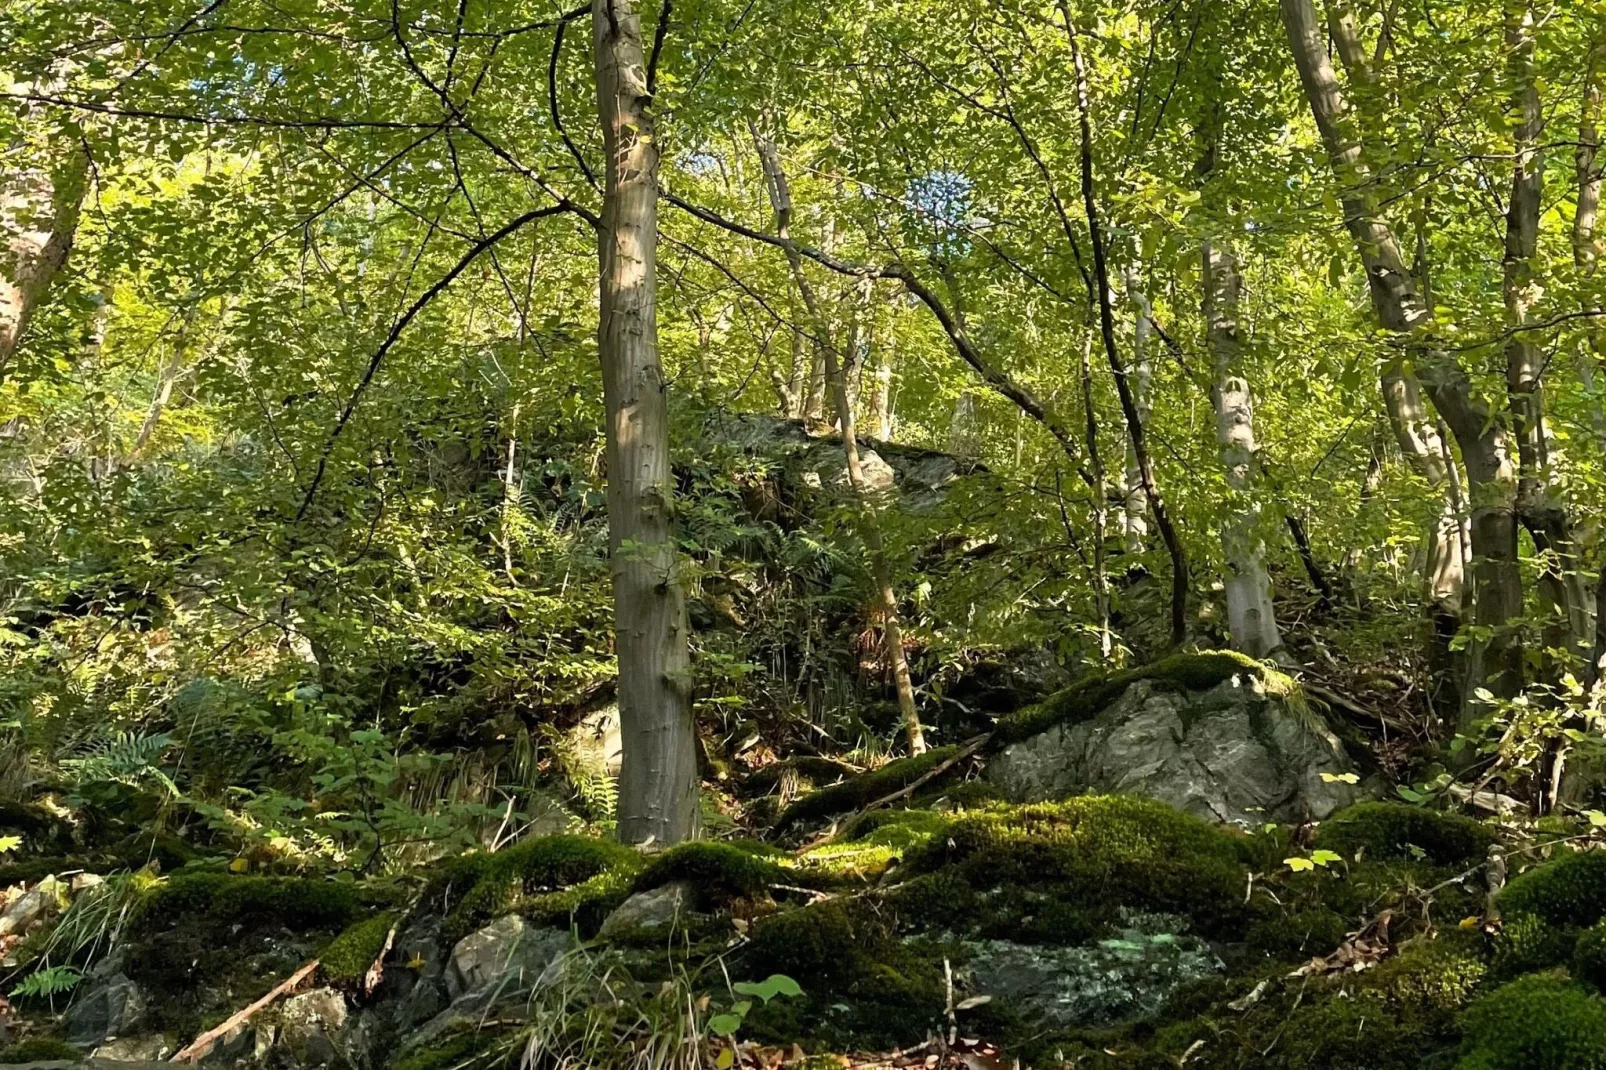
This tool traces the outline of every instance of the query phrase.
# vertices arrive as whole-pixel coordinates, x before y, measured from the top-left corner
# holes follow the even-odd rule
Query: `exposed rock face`
[[[333,988],[322,987],[288,998],[280,1011],[277,1044],[295,1067],[326,1067],[354,1063],[347,1036],[348,1012],[344,996]]]
[[[690,881],[674,881],[657,888],[635,894],[628,898],[605,919],[598,934],[602,939],[613,939],[623,936],[662,932],[666,932],[677,924],[695,902],[696,888]]]
[[[1291,821],[1322,818],[1361,797],[1361,789],[1341,781],[1321,778],[1353,773],[1353,764],[1339,740],[1314,716],[1297,711],[1246,673],[1204,691],[1180,691],[1149,680],[1139,680],[1090,720],[1061,724],[1006,748],[990,762],[989,776],[1012,802],[1055,800],[1084,792],[1125,793],[1148,796],[1209,820],[1249,825],[1270,820]]]
[[[1043,947],[1003,941],[978,941],[968,945],[973,951],[970,973],[973,990],[992,997],[1024,1017],[1050,1028],[1098,1028],[1132,1021],[1152,1015],[1181,984],[1224,971],[1223,963],[1200,937],[1185,934],[1186,919],[1157,914],[1130,914],[1118,935],[1086,947]]]
[[[526,992],[540,975],[571,946],[573,938],[567,930],[533,927],[518,915],[506,915],[458,942],[452,951],[446,974],[447,988],[453,999],[501,985]]]
[[[831,433],[813,434],[804,422],[757,414],[725,414],[714,429],[721,440],[738,445],[746,451],[782,461],[790,479],[805,487],[845,492],[849,486],[840,436]],[[960,477],[983,469],[976,463],[936,451],[860,438],[861,461],[870,484],[876,491],[895,492],[907,507],[919,508],[940,499],[943,489]]]
[[[84,1048],[100,1048],[119,1038],[131,1035],[143,1020],[146,1008],[145,996],[136,983],[119,973],[75,999],[64,1020],[66,1037],[69,1042]]]

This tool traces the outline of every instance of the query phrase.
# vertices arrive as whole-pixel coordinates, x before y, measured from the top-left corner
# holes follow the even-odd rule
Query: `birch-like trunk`
[[[1606,35],[1592,42],[1586,61],[1575,160],[1577,189],[1575,214],[1571,231],[1571,240],[1575,269],[1581,282],[1594,277],[1601,250],[1601,243],[1596,233],[1603,177],[1597,163],[1599,152],[1599,118],[1602,106],[1602,80],[1606,65]],[[1592,417],[1597,440],[1602,449],[1606,449],[1606,406],[1596,394],[1597,377],[1606,360],[1606,333],[1597,321],[1591,320],[1585,328],[1583,342],[1576,357],[1579,376],[1592,401]],[[1586,295],[1581,312],[1599,315],[1599,302]]]
[[[1377,211],[1359,136],[1352,132],[1344,98],[1326,51],[1324,33],[1310,0],[1279,0],[1299,76],[1339,184],[1345,223],[1364,265],[1374,308],[1381,325],[1393,333],[1418,370],[1429,398],[1456,438],[1467,472],[1470,495],[1476,622],[1493,638],[1472,644],[1468,670],[1468,694],[1481,685],[1502,696],[1515,695],[1522,681],[1522,650],[1507,624],[1521,613],[1523,589],[1517,554],[1517,480],[1502,419],[1480,399],[1464,367],[1451,354],[1433,347],[1428,337],[1433,318],[1404,259],[1395,235]]]
[[[864,474],[856,434],[854,406],[848,392],[844,364],[838,361],[824,310],[803,269],[802,259],[789,229],[793,208],[787,177],[775,144],[755,128],[752,136],[766,176],[766,186],[776,218],[776,234],[782,244],[796,286],[809,314],[810,326],[820,340],[821,363],[841,434],[847,471],[858,514],[860,532],[869,556],[882,632],[884,654],[893,675],[901,719],[911,754],[924,753],[927,748],[919,718],[902,637],[900,616],[878,512],[877,494]]]
[[[1592,629],[1590,608],[1580,577],[1570,518],[1551,482],[1541,377],[1546,358],[1532,336],[1522,332],[1540,295],[1533,262],[1537,251],[1545,159],[1540,144],[1544,120],[1534,73],[1534,12],[1525,2],[1508,0],[1506,24],[1507,66],[1516,123],[1513,132],[1513,178],[1507,204],[1503,275],[1503,294],[1508,335],[1506,347],[1508,401],[1519,457],[1518,510],[1543,560],[1536,587],[1545,613],[1544,646],[1587,657]],[[1551,677],[1559,677],[1562,666],[1552,666]]]
[[[1139,265],[1135,257],[1127,266],[1125,280],[1128,300],[1133,316],[1133,353],[1131,381],[1134,400],[1140,421],[1147,425],[1150,413],[1150,387],[1152,376],[1150,348],[1152,332],[1151,305],[1143,287]],[[1148,501],[1131,436],[1126,436],[1122,527],[1125,555],[1135,562],[1144,551],[1148,535]]]
[[[873,361],[873,379],[868,393],[867,416],[873,437],[886,443],[893,439],[894,431],[893,388],[895,355],[891,329],[874,333],[871,338]]]
[[[638,17],[629,0],[592,0],[599,114],[606,158],[604,199],[599,240],[600,295],[599,348],[604,387],[609,520],[622,748],[617,836],[626,843],[675,843],[696,836],[699,820],[695,730],[690,704],[689,628],[680,562],[674,539],[674,508],[665,383],[658,351],[656,304],[658,156]]]
[[[1242,343],[1237,323],[1242,279],[1233,252],[1207,240],[1202,247],[1203,312],[1215,373],[1212,394],[1218,441],[1233,510],[1221,529],[1227,572],[1225,583],[1229,630],[1233,647],[1255,658],[1270,657],[1282,647],[1271,596],[1271,587],[1260,529],[1260,506],[1256,475],[1252,395],[1248,380],[1241,375]]]
[[[0,382],[7,378],[14,355],[48,286],[65,265],[71,250],[87,185],[89,159],[83,149],[76,144],[61,153],[60,159],[40,168],[0,176]]]

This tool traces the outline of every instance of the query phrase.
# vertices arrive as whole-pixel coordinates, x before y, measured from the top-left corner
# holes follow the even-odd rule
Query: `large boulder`
[[[1004,747],[989,764],[989,777],[1012,802],[1056,800],[1087,792],[1136,794],[1151,797],[1208,820],[1249,826],[1267,821],[1321,819],[1364,794],[1354,783],[1354,765],[1341,742],[1312,710],[1289,694],[1274,693],[1256,672],[1245,670],[1199,691],[1160,677],[1136,679],[1097,712],[1052,723],[1040,732]]]
[[[1027,945],[1004,940],[969,941],[971,988],[1003,1004],[1025,1020],[1050,1029],[1100,1028],[1151,1017],[1180,985],[1225,971],[1225,966],[1204,940],[1186,932],[1187,919],[1168,915],[1129,912],[1115,935],[1087,946],[1067,947]]]

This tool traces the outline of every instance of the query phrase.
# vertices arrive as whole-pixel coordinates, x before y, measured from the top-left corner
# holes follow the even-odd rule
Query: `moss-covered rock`
[[[1244,942],[1251,950],[1272,958],[1304,959],[1327,954],[1339,945],[1352,926],[1346,918],[1324,906],[1263,919],[1253,924],[1246,932]]]
[[[1267,665],[1238,652],[1225,650],[1175,654],[1152,663],[1122,671],[1092,673],[1034,706],[1027,707],[999,720],[994,743],[1001,745],[1028,739],[1056,725],[1090,719],[1123,694],[1129,685],[1142,679],[1186,691],[1206,691],[1238,675],[1247,674],[1261,681],[1268,692],[1296,702],[1301,701],[1296,680]]]
[[[1525,872],[1511,881],[1500,894],[1498,901],[1502,911],[1508,915],[1531,914],[1554,926],[1589,927],[1606,916],[1606,851],[1590,850],[1569,853]]]
[[[360,981],[384,948],[386,939],[397,919],[397,914],[390,912],[384,912],[350,926],[324,948],[319,955],[322,970],[329,980],[336,983],[350,983]]]
[[[737,898],[752,898],[766,894],[771,886],[786,882],[786,871],[776,862],[763,845],[750,846],[727,842],[705,840],[681,844],[656,855],[635,879],[632,890],[636,892],[648,891],[673,881],[686,880],[695,884],[704,906],[716,905]]]
[[[776,914],[759,922],[743,958],[747,971],[757,978],[779,972],[797,980],[805,993],[803,1000],[775,1001],[755,1008],[748,1020],[752,1037],[780,1042],[805,1041],[836,1050],[885,1047],[918,1041],[941,1020],[944,1007],[943,952],[896,938],[888,917],[867,900],[831,900]],[[943,949],[957,959],[958,950]]]
[[[905,862],[912,873],[932,873],[946,868],[976,891],[1040,890],[1061,903],[1112,910],[1120,906],[1185,915],[1209,932],[1243,919],[1247,870],[1239,837],[1154,801],[1128,796],[1083,796],[1063,802],[991,809],[956,816],[942,834],[908,855]]]
[[[451,904],[444,929],[449,939],[460,939],[501,915],[528,905],[540,913],[555,915],[566,908],[571,912],[589,906],[589,913],[606,914],[607,899],[620,902],[629,891],[629,881],[644,865],[640,854],[628,846],[596,837],[567,834],[533,838],[499,852],[462,855],[442,866],[431,881],[426,900]],[[622,874],[622,879],[589,883],[586,894],[560,899],[543,898],[592,881],[605,874]]]
[[[201,920],[212,926],[278,924],[294,929],[324,929],[345,927],[362,914],[374,898],[353,883],[289,877],[242,876],[220,872],[180,873],[163,882],[144,898],[139,913],[139,927],[147,931]]]
[[[1468,866],[1481,860],[1495,836],[1491,828],[1471,818],[1392,802],[1363,802],[1340,811],[1319,825],[1314,846],[1333,851],[1349,859],[1423,859],[1440,866]]]
[[[64,1061],[77,1062],[82,1061],[83,1055],[79,1050],[66,1042],[55,1037],[39,1036],[26,1039],[0,1049],[0,1064],[18,1064],[53,1061]]]
[[[1532,974],[1503,985],[1470,1007],[1462,1019],[1465,1036],[1459,1070],[1598,1070],[1606,1067],[1606,1001],[1559,974]]]
[[[876,770],[853,777],[803,796],[789,806],[776,822],[776,828],[783,831],[798,824],[852,812],[908,786],[955,756],[961,748],[950,746],[933,749],[920,755],[896,759]]]
[[[453,1031],[423,1046],[403,1054],[390,1064],[390,1070],[485,1070],[516,1065],[523,1045],[516,1042],[505,1032],[494,1029],[466,1028]]]
[[[1574,946],[1571,968],[1572,977],[1591,986],[1598,990],[1606,992],[1606,922],[1600,922],[1579,934]]]

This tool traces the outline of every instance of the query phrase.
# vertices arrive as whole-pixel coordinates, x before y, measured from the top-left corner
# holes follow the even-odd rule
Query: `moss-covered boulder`
[[[1464,1054],[1457,1070],[1599,1070],[1606,1067],[1606,1001],[1559,974],[1532,974],[1501,986],[1470,1008],[1464,1016]]]
[[[1083,792],[1117,792],[1146,795],[1208,820],[1251,825],[1267,821],[1323,817],[1360,797],[1354,765],[1343,745],[1304,699],[1295,681],[1274,669],[1230,652],[1176,655],[1140,669],[1094,676],[1000,723],[997,737],[1005,745],[989,762],[988,777],[1012,802],[1054,800]]]
[[[497,852],[468,854],[449,861],[432,877],[424,899],[427,905],[446,908],[445,935],[457,941],[496,918],[516,910],[538,921],[566,926],[572,922],[588,935],[630,894],[634,879],[645,863],[638,851],[613,841],[589,836],[562,834],[531,839]]]
[[[1580,852],[1568,852],[1551,861],[1528,870],[1509,882],[1497,900],[1503,912],[1509,915],[1531,915],[1553,926],[1589,927],[1606,916],[1606,850],[1589,850]]]
[[[1241,838],[1154,800],[1125,796],[1083,796],[1062,802],[998,808],[955,815],[943,832],[905,857],[908,872],[931,875],[934,884],[911,887],[899,901],[904,914],[913,920],[944,917],[938,898],[965,903],[965,890],[974,898],[971,926],[984,935],[996,930],[1015,938],[1045,922],[1050,931],[1037,934],[1040,942],[1075,942],[1088,938],[1121,907],[1184,915],[1206,932],[1222,931],[1243,921],[1248,872]],[[1064,930],[1059,941],[1045,940],[1055,928]]]
[[[1334,851],[1348,859],[1422,859],[1438,866],[1465,867],[1481,861],[1495,837],[1492,828],[1470,817],[1391,802],[1362,802],[1332,815],[1317,828],[1315,847]]]

